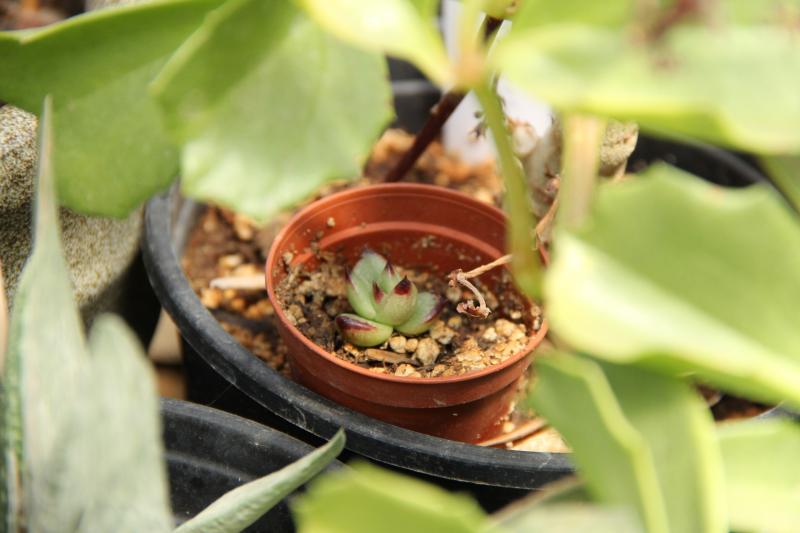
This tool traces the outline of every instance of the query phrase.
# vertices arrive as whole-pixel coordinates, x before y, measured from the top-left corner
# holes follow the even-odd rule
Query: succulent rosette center
[[[355,313],[345,313],[336,317],[336,324],[345,340],[357,346],[366,347],[379,345],[386,341],[395,330],[405,335],[418,335],[428,330],[441,311],[444,302],[442,298],[427,292],[419,292],[416,286],[406,277],[400,275],[384,257],[370,250],[365,250],[353,269],[346,273],[348,300]]]

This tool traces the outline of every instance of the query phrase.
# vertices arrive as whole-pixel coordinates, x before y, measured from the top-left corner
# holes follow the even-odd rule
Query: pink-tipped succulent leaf
[[[416,335],[428,330],[443,307],[444,300],[429,293],[419,293],[413,282],[399,274],[385,258],[370,250],[365,250],[352,271],[347,272],[347,293],[349,302],[357,314],[341,314],[336,319],[337,326],[346,340],[356,345],[364,347],[378,345],[388,339],[395,327],[403,334]]]
[[[417,295],[415,306],[412,314],[405,322],[394,327],[397,331],[405,335],[418,335],[428,330],[431,326],[442,310],[445,304],[445,299],[428,292],[422,292]]]
[[[382,289],[386,292],[391,291],[397,284],[401,282],[403,277],[395,270],[391,263],[387,261],[384,268],[379,275],[377,279],[377,282]]]
[[[352,344],[362,347],[368,347],[380,345],[387,340],[392,335],[393,327],[365,319],[357,315],[346,313],[337,316],[335,322],[343,338]]]
[[[384,294],[380,301],[376,301],[376,314],[374,319],[382,323],[394,326],[404,323],[410,318],[414,311],[417,297],[417,290],[415,285],[405,276],[388,292]]]

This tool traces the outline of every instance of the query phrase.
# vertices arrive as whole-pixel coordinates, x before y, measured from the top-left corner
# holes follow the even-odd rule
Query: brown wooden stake
[[[384,179],[385,182],[394,182],[402,180],[431,143],[439,134],[444,124],[463,100],[467,94],[459,91],[447,91],[432,109],[427,122],[416,136],[412,145],[393,168],[389,171]],[[484,22],[482,32],[487,43],[493,37],[503,20],[487,17]]]

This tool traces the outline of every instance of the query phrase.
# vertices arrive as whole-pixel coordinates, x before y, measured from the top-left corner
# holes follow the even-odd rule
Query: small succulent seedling
[[[348,313],[340,314],[336,319],[337,326],[345,340],[355,345],[365,347],[379,345],[386,341],[394,330],[405,335],[418,335],[428,330],[444,305],[443,299],[428,292],[419,292],[414,284],[406,277],[400,275],[384,257],[370,250],[365,250],[354,268],[347,272],[347,296],[355,314]]]

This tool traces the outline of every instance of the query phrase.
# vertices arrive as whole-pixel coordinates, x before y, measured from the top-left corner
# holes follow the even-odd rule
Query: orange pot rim
[[[476,202],[473,198],[460,192],[425,184],[392,183],[363,186],[339,192],[313,202],[296,213],[276,235],[265,263],[265,280],[269,299],[279,320],[287,331],[299,338],[303,344],[317,355],[340,367],[367,378],[380,382],[404,383],[417,385],[432,386],[473,381],[504,370],[531,354],[548,333],[548,323],[543,317],[539,330],[529,340],[525,347],[501,363],[476,371],[455,376],[435,377],[419,377],[378,374],[341,359],[324,350],[308,338],[290,322],[282,307],[276,298],[275,287],[270,271],[278,261],[278,246],[303,220],[310,213],[329,203],[354,194],[361,194],[365,191],[387,191],[395,190],[411,192],[421,192],[444,196],[448,196],[452,199]],[[489,204],[481,204],[484,208],[505,219],[505,214],[499,209]]]

